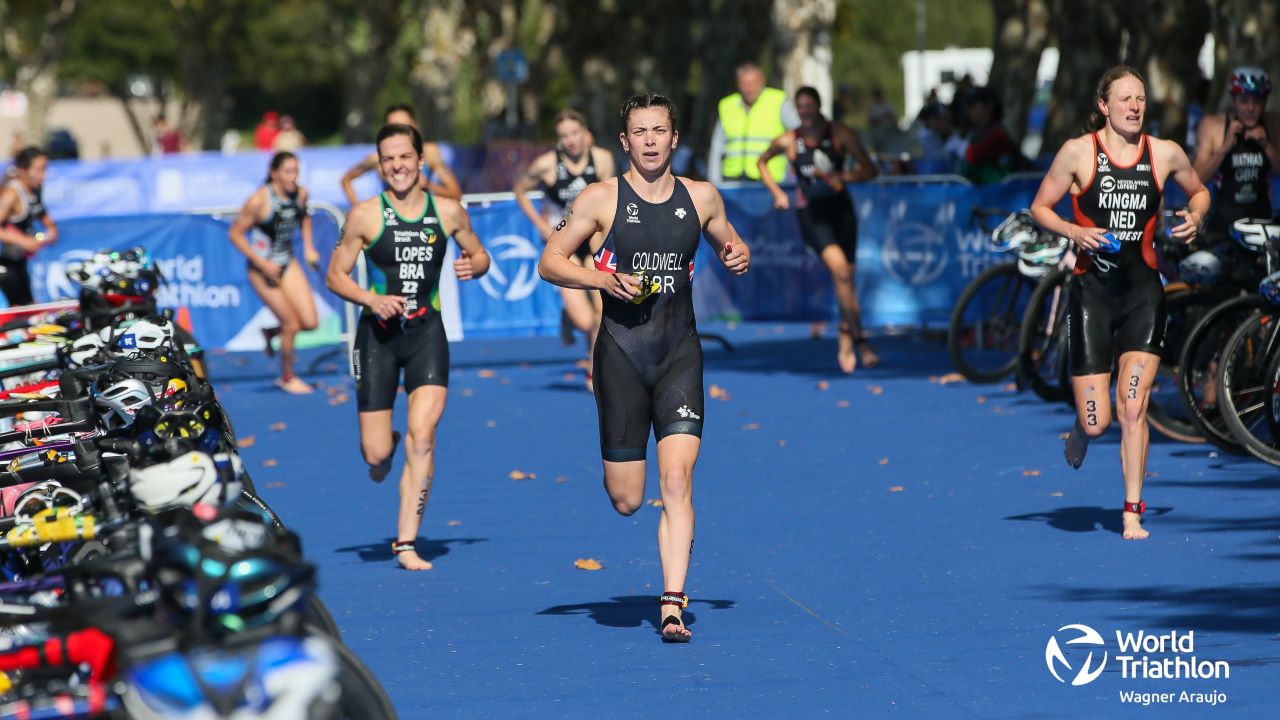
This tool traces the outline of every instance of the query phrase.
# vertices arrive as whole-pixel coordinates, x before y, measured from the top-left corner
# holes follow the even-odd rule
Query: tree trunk
[[[1233,69],[1239,66],[1257,66],[1269,73],[1274,83],[1280,80],[1280,43],[1275,42],[1276,28],[1280,26],[1280,0],[1216,0],[1216,20],[1214,24],[1215,50],[1215,71],[1206,112],[1216,112],[1225,107],[1228,99],[1227,85]],[[1280,92],[1272,91],[1267,107],[1271,111],[1280,111]]]
[[[233,64],[234,42],[242,36],[248,20],[249,0],[224,0],[220,2],[188,2],[181,0],[171,0],[175,9],[179,73],[186,96],[183,115],[179,123],[180,131],[204,150],[219,150],[222,136],[229,125],[230,111],[233,101],[228,92],[228,79]]]
[[[1145,72],[1148,85],[1147,130],[1161,137],[1183,143],[1187,136],[1187,107],[1198,95],[1201,77],[1198,61],[1199,50],[1202,46],[1211,15],[1208,0],[1167,0],[1154,7],[1118,6],[1128,9],[1130,27],[1141,28],[1147,35],[1141,43],[1130,43],[1146,54],[1133,57],[1131,61]]]
[[[77,9],[77,0],[48,0],[36,25],[29,28],[13,27],[18,23],[8,22],[9,27],[1,28],[4,51],[16,65],[15,89],[25,94],[28,100],[26,131],[30,143],[41,144],[47,132],[47,120],[56,87],[58,64],[64,54],[68,29]],[[27,32],[39,39],[34,46],[28,45],[29,37],[23,37]]]
[[[832,61],[831,35],[836,13],[836,0],[774,0],[772,9],[774,58],[780,72],[779,82],[790,97],[801,86],[813,86],[824,100],[824,108],[830,116],[834,101],[830,68]]]
[[[994,55],[988,86],[993,89],[1004,105],[1004,125],[1014,138],[1021,140],[1026,137],[1029,112],[1037,89],[1037,73],[1043,52],[1050,39],[1050,0],[993,0],[995,23]]]
[[[346,44],[348,57],[344,77],[344,95],[343,140],[348,143],[368,143],[371,139],[371,130],[382,119],[377,115],[382,111],[375,106],[389,63],[398,30],[406,19],[401,0],[363,0],[355,4],[356,16],[351,26],[344,29],[343,37]]]
[[[1045,128],[1043,148],[1053,153],[1067,139],[1086,132],[1089,115],[1096,108],[1096,83],[1104,71],[1118,62],[1122,39],[1120,25],[1114,4],[1108,0],[1054,0],[1053,10],[1055,43],[1059,50],[1059,65]],[[1088,18],[1088,23],[1080,22],[1080,18]]]

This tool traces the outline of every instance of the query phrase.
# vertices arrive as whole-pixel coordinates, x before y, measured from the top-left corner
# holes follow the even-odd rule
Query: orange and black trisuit
[[[1072,376],[1110,373],[1116,355],[1136,351],[1160,354],[1164,345],[1165,319],[1162,282],[1157,267],[1154,239],[1163,190],[1154,170],[1150,137],[1141,135],[1139,157],[1130,165],[1120,165],[1108,152],[1096,132],[1091,137],[1094,148],[1094,175],[1080,193],[1073,195],[1074,223],[1083,227],[1105,228],[1119,239],[1122,248],[1116,253],[1082,254],[1077,261],[1068,314],[1068,333]]]

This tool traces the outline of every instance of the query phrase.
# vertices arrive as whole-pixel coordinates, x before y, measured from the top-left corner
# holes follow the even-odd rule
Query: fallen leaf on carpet
[[[1004,391],[1017,391],[1017,383],[1009,383],[1003,386]]]
[[[959,382],[965,381],[965,378],[961,373],[953,372],[937,377],[936,382],[932,377],[930,380],[944,385]]]
[[[604,567],[593,558],[582,559],[580,558],[574,562],[575,567],[579,569],[593,571],[600,570]]]
[[[447,522],[447,526],[454,527],[463,525],[463,522],[459,520],[451,520]]]
[[[836,406],[841,408],[845,408],[850,406],[850,402],[847,400],[840,400],[836,402]]]
[[[647,504],[653,507],[663,507],[663,503],[661,499],[651,499],[647,501]]]
[[[885,457],[887,458],[882,458],[878,461],[880,465],[885,465],[889,464],[889,458]]]
[[[977,397],[977,403],[980,404],[984,404],[987,402],[987,398],[981,395]]]
[[[496,372],[491,369],[481,369],[477,373],[480,378],[488,379],[496,376]]]
[[[884,391],[883,386],[874,385],[870,385],[866,388],[874,395],[882,395]]]
[[[267,459],[262,462],[262,467],[275,467],[278,465],[278,461],[274,459]]]
[[[1052,497],[1063,497],[1065,494],[1061,491],[1055,491],[1050,493],[1051,498]]]
[[[568,478],[564,476],[557,476],[555,480],[556,483],[563,483],[568,481]]]
[[[825,391],[829,389],[829,382],[824,380],[825,381],[819,381],[816,386],[818,390]]]
[[[329,400],[329,404],[335,406],[339,404],[342,404],[348,401],[349,397],[345,394],[341,394],[333,397]]]
[[[270,482],[265,484],[265,487],[270,488],[278,488],[285,487],[287,483],[281,482]]]
[[[509,473],[509,477],[513,480],[517,480],[536,479],[536,473],[526,473],[518,470],[514,470]]]
[[[743,430],[753,431],[754,430],[758,430],[760,426],[758,423],[750,423],[742,426]]]
[[[471,388],[464,388],[460,390],[461,395],[469,397],[474,395],[474,390]]]
[[[730,399],[730,394],[725,389],[713,384],[708,391],[711,398],[723,401],[726,401]]]
[[[778,446],[781,447],[785,447],[786,443],[786,440],[781,439],[777,441]]]
[[[1042,472],[1038,470],[1024,470],[1022,473],[1023,476],[1031,476],[1029,477],[1039,476]]]
[[[242,437],[237,440],[237,446],[240,448],[246,448],[253,447],[256,442],[256,437],[252,435]]]
[[[288,428],[287,423],[283,422],[272,423],[269,427],[269,431],[282,431]]]
[[[903,492],[905,487],[900,485],[889,486],[889,492]]]
[[[486,421],[486,427],[488,428],[492,428],[496,427],[497,424],[495,420],[490,420]]]
[[[503,377],[499,380],[501,384],[506,385],[510,384],[510,378],[508,377]]]

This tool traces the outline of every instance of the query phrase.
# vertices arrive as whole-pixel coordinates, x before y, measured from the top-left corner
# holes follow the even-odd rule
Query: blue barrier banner
[[[55,161],[51,163],[44,189],[44,199],[54,220],[94,216],[132,215],[239,207],[265,181],[271,156],[269,152],[246,152],[228,156],[208,152],[195,154],[170,155],[132,160],[83,162],[77,161]],[[344,208],[349,205],[341,192],[340,181],[346,171],[373,152],[373,145],[304,148],[297,151],[300,163],[300,183],[308,188],[313,201],[325,201]],[[379,178],[371,171],[355,181],[356,194],[362,199],[374,196],[382,189]],[[452,164],[455,152],[449,145],[439,145],[446,164]]]
[[[537,230],[513,200],[469,204],[468,211],[473,228],[491,257],[491,267],[486,275],[477,280],[457,283],[458,303],[461,313],[462,334],[466,337],[484,337],[546,335],[558,335],[562,305],[558,289],[540,279],[536,270],[543,246]],[[448,303],[448,295],[442,287],[442,302]],[[452,278],[452,265],[444,271]],[[446,256],[450,262],[455,255]],[[452,242],[451,250],[457,251]]]
[[[32,257],[30,267],[33,289],[37,302],[77,296],[79,288],[65,276],[69,264],[82,261],[98,250],[142,246],[152,254],[166,281],[156,294],[160,306],[176,310],[176,316],[205,347],[247,350],[263,348],[262,328],[279,324],[248,284],[246,259],[233,248],[227,235],[231,219],[185,214],[173,214],[70,219],[59,223],[59,242]],[[302,335],[314,344],[336,341],[341,331],[340,301],[325,289],[321,275],[306,268],[321,324],[317,332]],[[331,216],[319,212],[313,217],[314,241],[322,256],[321,273],[336,240],[338,227]]]

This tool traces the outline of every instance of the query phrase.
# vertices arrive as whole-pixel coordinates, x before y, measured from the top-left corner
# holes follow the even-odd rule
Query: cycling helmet
[[[172,346],[173,333],[172,324],[158,324],[149,320],[139,320],[118,334],[115,339],[114,345],[121,353],[129,357],[136,357],[139,352],[146,351],[153,351],[163,348],[168,348]]]
[[[146,467],[135,468],[130,471],[129,491],[137,505],[150,513],[178,507],[189,507],[198,503],[221,505],[225,498],[239,497],[242,484],[236,479],[234,466],[228,458],[223,458],[223,468],[219,468],[213,457],[204,452],[190,451],[165,462],[159,462]]]
[[[1259,283],[1259,294],[1270,303],[1274,305],[1280,306],[1280,271],[1270,274]]]
[[[99,390],[95,388],[91,394],[92,400],[100,412],[100,416],[107,431],[132,426],[138,409],[153,402],[153,394],[146,384],[134,378],[128,378],[109,384],[103,383],[106,388]]]
[[[159,355],[139,353],[135,357],[117,358],[112,365],[112,374],[142,381],[150,390],[153,397],[172,396],[179,390],[186,390],[190,385],[190,376],[180,364],[167,355]],[[180,383],[171,383],[175,379],[183,381]]]
[[[1017,250],[1019,272],[1028,278],[1041,278],[1048,274],[1052,268],[1058,264],[1068,247],[1068,242],[1065,238],[1058,236],[1049,236],[1048,238],[1023,244]]]
[[[1188,283],[1203,285],[1215,285],[1220,282],[1224,274],[1224,268],[1221,258],[1216,254],[1208,250],[1200,250],[1190,254],[1178,264],[1179,278]]]
[[[250,515],[233,508],[222,508],[204,521],[189,513],[173,519],[152,542],[152,567],[167,607],[183,616],[194,619],[198,628],[216,636],[269,625],[292,611],[300,610],[314,590],[315,567],[301,560],[296,535],[286,530],[260,532],[263,525]]]
[[[1265,248],[1268,242],[1280,239],[1280,224],[1275,223],[1268,219],[1242,218],[1234,222],[1231,229],[1231,235],[1240,245],[1252,252],[1260,252]]]
[[[1271,89],[1271,81],[1268,74],[1259,67],[1240,67],[1233,71],[1230,81],[1230,94],[1237,95],[1267,96]]]
[[[87,333],[70,344],[67,355],[71,362],[78,366],[82,366],[103,360],[102,354],[105,344],[100,336],[94,333]]]
[[[1037,239],[1037,227],[1034,222],[1029,211],[1024,210],[1012,214],[996,227],[991,236],[993,248],[998,251],[1005,252],[1015,249],[1025,244],[1033,242]]]

